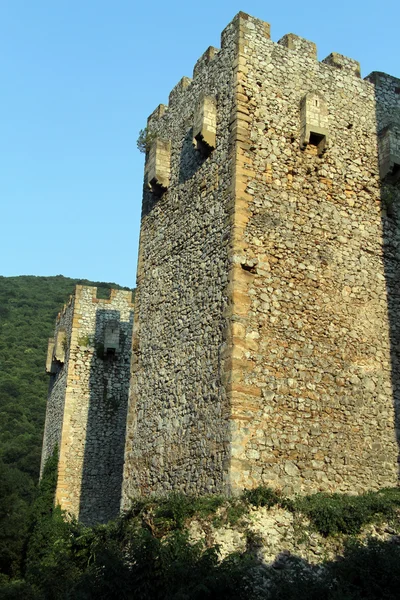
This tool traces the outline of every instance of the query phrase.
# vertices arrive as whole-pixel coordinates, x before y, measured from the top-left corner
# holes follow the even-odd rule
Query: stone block
[[[317,60],[317,48],[315,43],[310,41],[291,33],[290,33],[283,36],[278,42],[278,44],[302,54],[308,57]]]
[[[51,374],[55,373],[55,366],[53,363],[53,357],[55,342],[54,338],[49,338],[48,341],[48,345],[46,363],[46,373]]]
[[[216,146],[217,107],[215,98],[207,95],[201,95],[194,113],[193,134],[193,142],[197,150],[204,154],[212,151]]]
[[[148,188],[153,192],[158,193],[162,193],[168,188],[170,181],[171,145],[170,141],[157,138],[151,145],[145,167],[145,177],[147,181]]]
[[[327,149],[329,136],[329,118],[328,109],[325,100],[317,93],[309,92],[302,99],[300,109],[301,128],[300,139],[300,146],[303,148],[309,145],[316,146],[319,155],[323,154]]]

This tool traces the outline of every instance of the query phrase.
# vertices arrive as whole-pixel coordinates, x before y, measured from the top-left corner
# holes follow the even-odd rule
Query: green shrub
[[[226,511],[226,518],[229,525],[235,525],[239,524],[244,515],[247,513],[247,508],[245,503],[240,499],[235,499],[230,501]]]
[[[16,580],[12,581],[8,581],[2,580],[0,575],[0,600],[41,600],[43,597],[37,590],[25,581]]]
[[[266,507],[270,508],[275,505],[282,503],[283,497],[271,488],[264,486],[260,486],[251,490],[245,490],[242,497],[252,505],[258,507]]]
[[[384,518],[391,519],[395,516],[395,508],[400,506],[400,489],[384,490],[380,492],[368,492],[358,496],[341,494],[318,493],[297,499],[294,505],[294,510],[298,510],[307,516],[319,532],[324,536],[333,535],[340,533],[350,535],[358,534],[362,527],[374,521],[378,521]]]
[[[194,517],[204,518],[216,512],[227,500],[221,496],[201,496],[197,497],[189,496],[181,493],[173,492],[164,498],[158,499],[154,511],[154,524],[158,529],[166,531],[183,528],[187,520]]]
[[[141,153],[147,153],[149,150],[151,145],[156,138],[156,134],[152,132],[149,131],[147,127],[141,130],[140,129],[139,135],[137,141],[137,147]]]

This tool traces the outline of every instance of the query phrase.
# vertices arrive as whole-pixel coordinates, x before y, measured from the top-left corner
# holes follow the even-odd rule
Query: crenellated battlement
[[[289,49],[303,54],[317,60],[317,48],[315,43],[291,33],[290,33],[283,36],[277,43]]]
[[[192,79],[188,77],[184,76],[178,83],[171,91],[169,95],[169,101],[168,106],[171,107],[175,105],[178,101],[183,93],[192,83]]]
[[[110,288],[110,294],[109,298],[97,298],[98,288],[94,286],[77,285],[75,294],[85,294],[91,297],[93,303],[106,306],[112,304],[116,301],[120,301],[125,302],[129,305],[133,306],[132,301],[132,290],[125,290]]]
[[[237,48],[239,55],[245,58],[243,51],[243,43],[238,41],[241,35],[244,40],[254,38],[263,39],[268,42],[271,53],[274,47],[284,48],[305,59],[310,59],[321,65],[353,75],[357,78],[361,78],[361,67],[358,61],[338,53],[334,51],[321,61],[317,60],[317,48],[315,43],[292,33],[286,34],[276,42],[270,39],[270,24],[255,18],[243,12],[239,12],[221,33],[221,49],[210,46],[197,61],[193,69],[193,79],[184,76],[170,92],[168,106],[160,104],[147,120],[149,127],[165,114],[168,107],[173,107],[179,103],[180,99],[191,86],[193,81],[202,77],[207,79],[207,70],[213,67],[213,63],[220,53],[225,53],[232,50],[232,45]],[[364,79],[377,85],[383,85],[382,81],[396,80],[395,88],[400,88],[400,83],[396,78],[392,78],[384,73],[374,73]]]
[[[152,125],[156,122],[165,114],[168,109],[168,106],[163,104],[159,104],[155,110],[150,114],[147,120],[147,127],[151,130]]]
[[[386,73],[374,71],[364,79],[375,86],[377,97],[378,95],[380,101],[387,104],[388,103],[395,106],[398,112],[400,111],[400,78],[395,77]]]
[[[64,315],[65,313],[73,302],[74,300],[74,296],[72,293],[69,297],[68,301],[64,304],[62,309],[61,310],[58,314],[56,318],[56,322],[59,322]]]
[[[333,52],[321,61],[322,63],[339,69],[343,69],[354,73],[357,77],[361,77],[361,73],[360,66],[359,62],[353,59],[347,57],[335,52]]]
[[[203,54],[198,60],[195,65],[193,71],[193,79],[199,76],[203,71],[205,69],[209,66],[209,63],[213,60],[220,50],[217,48],[210,46]]]

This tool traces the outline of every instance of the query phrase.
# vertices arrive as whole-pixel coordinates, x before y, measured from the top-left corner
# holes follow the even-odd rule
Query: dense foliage
[[[329,600],[397,600],[400,583],[400,547],[397,536],[386,542],[370,539],[363,543],[351,537],[342,558],[315,565],[283,552],[271,566],[264,563],[258,551],[259,543],[248,533],[246,551],[228,556],[221,561],[218,546],[202,541],[194,542],[190,540],[188,527],[192,518],[211,521],[218,515],[225,523],[229,521],[230,509],[242,508],[242,518],[251,505],[266,506],[285,504],[297,513],[296,502],[291,501],[266,488],[260,488],[235,499],[216,497],[191,498],[180,494],[173,494],[166,498],[134,502],[129,513],[106,525],[89,528],[63,516],[59,508],[53,508],[57,458],[55,454],[47,464],[37,497],[31,510],[22,565],[23,577],[0,580],[0,599],[7,600],[23,598],[34,600],[87,600],[91,599],[180,600],[224,599],[251,600],[319,600],[323,597]],[[386,490],[369,496],[365,518],[368,523],[372,518],[372,497],[376,497],[374,521],[383,518],[381,497],[392,503],[391,517],[396,520],[395,510],[400,504],[400,490]],[[305,500],[318,513],[326,507],[334,522],[343,511],[344,496],[318,494]],[[357,528],[366,501],[364,496],[352,500],[355,511],[353,529]]]
[[[28,507],[33,498],[38,478],[48,381],[44,370],[48,338],[52,335],[56,316],[77,284],[97,285],[99,297],[106,297],[110,287],[121,287],[114,284],[92,282],[66,278],[60,275],[55,277],[0,277],[0,487],[0,571],[12,575],[18,572],[18,562],[27,526],[27,515]]]

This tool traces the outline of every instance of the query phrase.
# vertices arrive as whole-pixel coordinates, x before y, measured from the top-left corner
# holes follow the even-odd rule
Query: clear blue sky
[[[143,157],[136,149],[137,132],[145,125],[147,117],[159,103],[167,103],[169,92],[183,75],[191,76],[194,63],[209,45],[219,46],[220,32],[240,9],[270,23],[272,39],[276,41],[286,33],[292,32],[316,42],[320,59],[335,51],[361,61],[363,77],[375,69],[400,77],[399,29],[400,5],[399,0],[371,1],[350,0],[330,2],[289,0],[285,2],[235,1],[168,2],[128,0],[0,0],[0,116],[0,202],[1,206],[0,275],[63,275],[135,286],[142,183]]]

